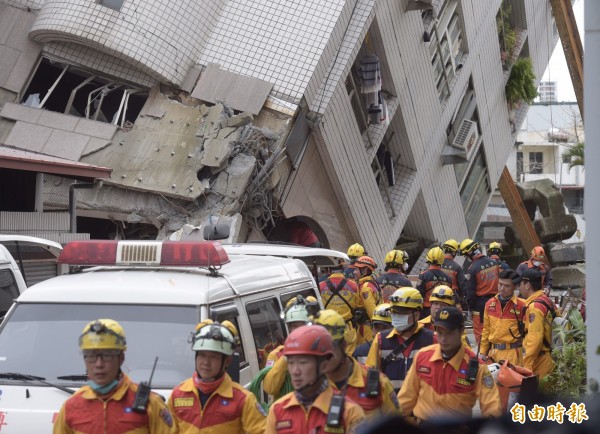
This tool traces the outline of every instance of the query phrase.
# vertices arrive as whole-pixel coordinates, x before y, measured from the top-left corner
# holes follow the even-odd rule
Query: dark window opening
[[[134,123],[138,116],[148,96],[147,90],[135,87],[106,77],[102,77],[43,58],[24,95],[23,104],[48,110],[120,125],[122,126],[127,122]]]
[[[36,173],[32,172],[10,169],[0,168],[0,211],[21,212],[35,212]]]
[[[543,152],[529,152],[529,174],[543,174]]]
[[[158,235],[158,230],[155,225],[144,223],[130,223],[122,221],[104,219],[100,218],[84,217],[77,217],[77,232],[82,233],[89,233],[91,239],[101,239],[146,240],[155,240]]]

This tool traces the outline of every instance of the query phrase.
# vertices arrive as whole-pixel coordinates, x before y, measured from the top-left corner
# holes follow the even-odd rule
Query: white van
[[[19,268],[14,259],[7,249],[0,243],[0,322],[9,309],[15,299],[26,289],[26,285]]]
[[[155,356],[158,362],[152,381],[153,390],[167,398],[172,388],[194,372],[194,356],[190,348],[191,333],[198,322],[207,318],[221,321],[228,319],[236,324],[241,336],[239,372],[241,384],[247,384],[265,363],[268,352],[284,341],[287,332],[279,314],[287,301],[298,294],[320,298],[314,278],[303,261],[293,258],[232,253],[228,254],[220,244],[212,242],[190,242],[76,241],[66,245],[59,261],[81,268],[74,273],[47,280],[30,288],[21,295],[9,311],[0,329],[0,417],[3,422],[2,434],[52,432],[52,422],[70,390],[75,390],[85,384],[86,378],[83,361],[77,344],[79,335],[87,322],[100,318],[114,318],[124,327],[127,338],[127,348],[123,370],[136,382],[149,379]],[[272,246],[271,253],[277,253],[278,246]]]

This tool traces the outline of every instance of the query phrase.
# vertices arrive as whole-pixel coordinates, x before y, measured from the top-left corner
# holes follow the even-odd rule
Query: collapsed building
[[[559,35],[553,32],[551,6],[530,0],[500,0],[484,3],[453,0],[341,0],[297,2],[251,0],[233,1],[37,0],[0,0],[0,144],[0,232],[26,232],[61,241],[79,237],[110,238],[165,238],[185,227],[228,221],[234,229],[230,241],[262,239],[290,241],[290,226],[301,224],[313,231],[321,245],[341,250],[359,240],[378,261],[396,244],[416,256],[431,242],[474,235],[514,143],[527,106],[508,111],[504,88],[510,72],[500,51],[497,18],[503,3],[511,7],[510,25],[516,30],[517,43],[508,58],[531,57],[537,78],[542,76]]]

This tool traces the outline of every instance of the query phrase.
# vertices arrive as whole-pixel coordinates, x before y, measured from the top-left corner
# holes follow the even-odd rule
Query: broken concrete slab
[[[204,154],[200,162],[202,165],[212,167],[220,167],[228,159],[232,151],[232,142],[227,139],[209,139],[204,148]]]
[[[553,282],[553,288],[567,289],[570,288],[585,288],[585,268],[582,266],[576,265],[574,266],[567,266],[555,267],[551,270]]]
[[[90,138],[88,136],[71,132],[54,129],[51,135],[42,150],[43,153],[50,155],[75,161],[79,161],[80,158],[88,143]]]
[[[252,114],[248,112],[244,112],[239,114],[222,121],[221,122],[221,128],[229,127],[233,127],[237,128],[238,127],[243,126],[252,122],[254,118]]]
[[[36,108],[30,107],[24,105],[13,103],[5,103],[0,112],[0,116],[5,118],[17,121],[22,121],[34,124],[36,124],[38,120],[42,113],[42,110]]]
[[[220,173],[213,187],[213,191],[224,196],[231,198],[239,198],[244,192],[255,167],[256,161],[255,157],[243,154],[238,154],[233,159],[228,167]]]
[[[45,110],[41,110],[41,113],[37,122],[38,125],[50,127],[55,129],[59,129],[65,131],[73,132],[75,129],[80,119],[80,118],[73,116],[51,111]]]
[[[117,130],[117,126],[109,123],[82,118],[80,118],[74,132],[86,135],[105,139],[112,140]]]
[[[82,153],[82,157],[93,153],[105,148],[111,144],[111,141],[103,139],[92,137],[89,141],[86,147]]]
[[[5,144],[10,146],[35,152],[41,152],[54,129],[51,128],[40,126],[30,123],[19,121],[17,121],[6,140]]]
[[[555,215],[534,221],[534,228],[539,238],[542,243],[555,242],[570,238],[574,235],[577,230],[577,222],[574,216],[569,214]]]
[[[582,241],[581,243],[559,244],[561,243],[551,243],[550,253],[549,251],[550,258],[553,264],[570,264],[585,260],[585,245]]]

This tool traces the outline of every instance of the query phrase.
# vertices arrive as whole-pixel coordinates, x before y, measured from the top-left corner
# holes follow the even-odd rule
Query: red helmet
[[[365,268],[363,267],[369,268],[373,273],[377,267],[377,265],[373,258],[372,258],[368,256],[362,256],[356,261],[355,266],[358,268]]]
[[[333,339],[329,331],[322,326],[316,325],[306,325],[293,330],[285,340],[283,352],[284,356],[297,355],[330,356],[334,356],[334,349]]]

